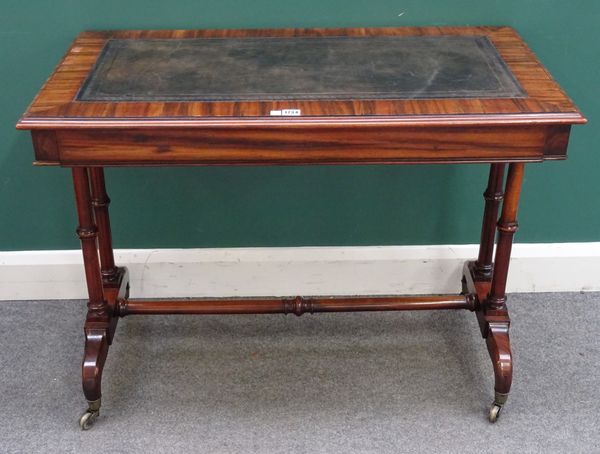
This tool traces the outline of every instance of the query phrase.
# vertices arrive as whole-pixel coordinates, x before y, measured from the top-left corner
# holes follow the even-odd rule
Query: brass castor
[[[493,404],[490,410],[489,415],[489,419],[490,423],[495,423],[499,417],[502,409],[502,406],[495,404]]]
[[[500,417],[501,411],[508,398],[508,394],[504,394],[496,392],[495,395],[495,399],[489,412],[489,419],[490,423],[495,423],[498,419]]]
[[[79,425],[82,430],[89,430],[96,420],[99,415],[100,404],[101,402],[99,398],[97,401],[88,401],[88,408],[84,414],[83,414],[79,420]]]

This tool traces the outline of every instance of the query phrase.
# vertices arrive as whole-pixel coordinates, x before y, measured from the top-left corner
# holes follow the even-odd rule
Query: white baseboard
[[[417,294],[459,292],[462,263],[477,256],[477,245],[435,246],[256,248],[126,250],[115,250],[117,264],[129,267],[131,282],[131,296],[142,298],[156,297],[342,295]],[[508,292],[600,291],[600,242],[588,243],[519,244],[514,246],[509,278]],[[52,251],[0,252],[0,300],[63,299],[82,299],[86,297],[81,254],[78,250]]]

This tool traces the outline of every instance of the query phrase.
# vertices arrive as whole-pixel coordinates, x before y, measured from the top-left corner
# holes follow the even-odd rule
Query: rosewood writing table
[[[89,300],[84,330],[83,390],[89,405],[79,423],[86,430],[99,414],[102,372],[119,317],[135,314],[238,314],[447,309],[466,309],[475,312],[492,360],[495,377],[495,397],[488,419],[495,422],[508,396],[512,380],[512,360],[505,290],[513,237],[518,228],[516,215],[525,164],[565,159],[571,126],[587,121],[513,29],[506,27],[156,31],[123,31],[85,32],[80,34],[16,127],[31,131],[37,164],[64,166],[72,169]],[[423,164],[490,163],[478,259],[465,264],[461,292],[453,295],[372,297],[366,296],[227,299],[168,300],[164,301],[129,299],[128,271],[114,262],[103,168],[113,166],[277,165],[308,164]]]

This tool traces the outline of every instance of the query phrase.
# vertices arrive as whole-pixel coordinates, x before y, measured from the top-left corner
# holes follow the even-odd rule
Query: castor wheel
[[[494,401],[490,409],[489,414],[489,423],[495,423],[500,416],[502,409],[508,398],[508,393],[500,393],[496,392]]]
[[[79,421],[80,428],[83,430],[87,430],[91,428],[97,418],[99,414],[99,411],[93,411],[87,410],[81,417]]]
[[[79,425],[82,430],[89,430],[96,420],[99,415],[100,405],[100,398],[96,401],[88,402],[88,408],[84,414],[80,417],[79,421]]]
[[[489,422],[491,423],[495,423],[498,419],[500,415],[502,408],[502,406],[495,404],[493,404],[489,412]]]

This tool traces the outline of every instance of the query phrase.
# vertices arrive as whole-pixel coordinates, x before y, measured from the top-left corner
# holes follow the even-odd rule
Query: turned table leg
[[[495,399],[490,412],[490,421],[495,422],[508,397],[512,382],[513,366],[509,335],[510,320],[506,303],[506,287],[513,237],[518,228],[517,217],[517,212],[524,172],[524,163],[514,163],[509,166],[502,212],[498,225],[498,242],[496,250],[492,281],[488,297],[484,303],[484,334],[491,359],[493,364],[495,376]]]
[[[99,413],[101,398],[101,383],[102,373],[108,350],[112,311],[105,298],[99,258],[97,241],[98,231],[94,219],[88,169],[84,168],[72,169],[79,225],[77,231],[81,244],[83,255],[87,287],[89,296],[87,317],[84,325],[85,341],[84,355],[82,367],[82,380],[84,395],[88,401],[89,407],[80,420],[81,429],[88,429]]]
[[[98,240],[102,278],[106,285],[114,284],[118,281],[119,271],[115,265],[108,207],[110,203],[110,199],[106,191],[104,175],[104,168],[94,167],[89,169],[89,173],[91,185],[91,202],[93,207],[95,219],[98,230]]]
[[[516,218],[524,171],[524,163],[510,163],[503,198],[501,189],[505,164],[492,165],[488,187],[485,194],[486,201],[479,256],[477,260],[465,263],[463,278],[463,293],[476,295],[476,313],[482,335],[485,339],[494,369],[495,381],[495,398],[488,417],[492,423],[496,421],[504,404],[506,403],[512,382],[513,365],[509,334],[510,320],[506,303],[506,287],[513,237],[518,227]],[[491,263],[496,229],[498,230],[498,237],[494,263]],[[503,199],[502,213],[497,223],[498,205]]]
[[[100,167],[89,168],[89,174],[91,190],[91,201],[95,222],[98,229],[98,244],[101,272],[104,291],[104,297],[108,304],[113,315],[110,323],[108,341],[110,346],[112,342],[118,319],[116,313],[119,300],[127,299],[129,295],[129,289],[128,274],[126,268],[115,265],[109,214],[110,199],[107,194],[104,176],[104,169]]]
[[[478,258],[474,266],[475,278],[483,280],[490,280],[492,276],[493,264],[492,264],[494,245],[496,234],[496,225],[498,218],[498,214],[499,206],[503,199],[503,184],[505,169],[505,164],[491,164],[487,189],[484,194],[485,204],[481,235],[480,245]]]

